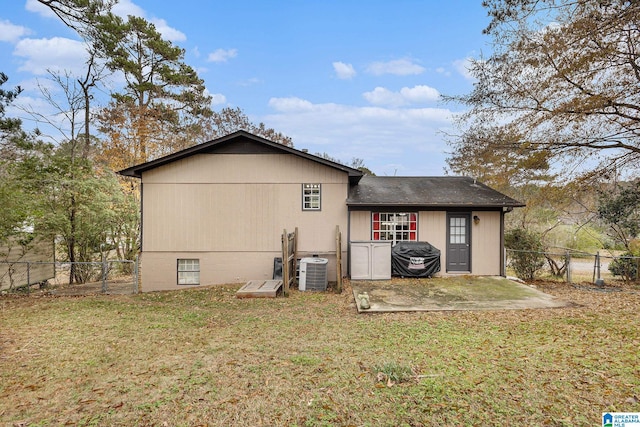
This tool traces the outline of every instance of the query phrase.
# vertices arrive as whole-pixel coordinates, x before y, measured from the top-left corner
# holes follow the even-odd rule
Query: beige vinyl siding
[[[419,211],[418,228],[418,236],[420,241],[427,242],[431,244],[442,251],[445,249],[446,243],[446,212],[442,211]]]
[[[442,211],[418,211],[418,240],[428,242],[439,248],[444,248],[446,240],[446,212]],[[371,220],[372,211],[350,211],[351,241],[372,240],[371,229]],[[381,208],[377,212],[387,212],[389,208]],[[406,212],[416,212],[409,209]]]
[[[436,248],[440,250],[441,256],[440,260],[441,264],[441,272],[446,271],[446,239],[447,235],[446,224],[446,211],[420,211],[418,221],[418,237],[420,241],[427,242]]]
[[[249,280],[258,279],[272,279],[273,259],[278,253],[269,254],[252,252],[165,252],[144,252],[140,260],[142,280],[142,291],[151,291],[177,289],[182,289],[194,286],[202,286],[229,283],[243,283]],[[198,259],[200,270],[200,285],[177,285],[177,259]]]
[[[300,183],[303,176],[307,182],[328,183],[347,183],[347,173],[304,158],[288,154],[199,154],[144,172],[143,178],[144,184],[155,183],[259,183]],[[345,198],[347,189],[345,187]]]
[[[500,220],[501,216],[499,211],[477,211],[471,213],[471,219],[475,214],[481,218],[479,224],[471,223],[471,274],[478,275],[499,275],[501,259],[500,236]],[[441,270],[439,274],[446,275],[447,243],[447,212],[443,210],[436,211],[419,211],[418,222],[418,241],[428,242],[441,251]],[[350,211],[351,241],[371,240],[371,211]],[[381,213],[386,209],[380,208]]]
[[[471,226],[471,239],[472,273],[475,275],[500,275],[501,256],[501,241],[500,236],[501,224],[501,213],[498,211],[476,211],[471,213],[471,219],[476,214],[480,220],[476,225],[472,219]]]
[[[441,250],[441,266],[445,266],[446,256],[446,211],[418,211],[418,240],[429,243]],[[352,241],[366,241],[372,239],[371,232],[371,219],[372,211],[350,211],[350,221],[351,233],[350,237]],[[378,212],[387,212],[388,208],[380,208]],[[407,212],[412,211],[408,208]]]
[[[233,154],[211,155],[202,154],[143,173],[143,249],[145,260],[142,276],[143,290],[172,289],[176,286],[176,258],[201,258],[201,284],[220,284],[272,277],[274,257],[280,256],[283,229],[291,232],[297,227],[299,232],[298,249],[299,256],[317,255],[329,258],[330,280],[335,280],[335,227],[339,226],[343,234],[343,259],[346,259],[347,208],[345,203],[348,189],[348,176],[345,172],[291,155],[255,155]],[[302,183],[321,183],[321,211],[302,211]]]
[[[273,258],[281,256],[280,252],[145,252],[140,257],[141,290],[145,292],[163,290],[182,289],[194,286],[200,286],[245,283],[250,280],[271,279],[273,272]],[[198,259],[200,268],[200,285],[177,285],[177,259]],[[329,281],[334,283],[336,276],[335,250],[332,254],[317,254],[322,257],[330,259],[327,268]],[[298,255],[303,257],[312,255],[311,253],[303,254]],[[346,260],[346,251],[343,255],[343,260]]]
[[[372,239],[371,232],[371,211],[350,211],[350,237],[351,241],[367,241]]]
[[[331,281],[335,280],[335,229],[338,225],[342,232],[342,258],[346,263],[348,241],[371,240],[371,211],[348,211],[346,204],[349,185],[346,172],[298,156],[286,154],[199,154],[161,166],[143,173],[143,249],[141,270],[142,291],[185,288],[177,284],[177,259],[198,259],[200,267],[200,285],[241,283],[254,279],[270,279],[273,272],[273,257],[280,257],[282,229],[292,231],[297,227],[299,232],[298,257],[316,255],[329,259],[328,272]],[[501,255],[500,246],[500,212],[472,212],[482,218],[479,224],[471,224],[471,274],[484,275],[500,274]],[[430,243],[440,250],[442,271],[446,270],[447,213],[443,210],[418,211],[418,239]],[[302,187],[304,183],[321,184],[321,211],[302,211]]]
[[[213,249],[228,251],[278,251],[282,229],[292,230],[296,227],[302,230],[299,245],[301,251],[335,251],[335,238],[333,232],[337,224],[346,233],[346,219],[347,175],[337,170],[289,155],[198,155],[145,173],[143,178],[144,188],[144,231],[143,242],[145,251],[208,251]],[[322,183],[322,209],[318,211],[301,211],[302,183]]]
[[[322,251],[335,250],[335,236],[333,232],[337,224],[346,233],[346,212],[344,188],[347,185],[323,184],[322,191],[323,211],[302,211],[300,206],[301,184],[144,184],[144,251],[209,251],[213,249],[228,251],[274,251],[280,248],[280,236],[285,228],[291,232],[297,226],[301,231],[299,249],[305,251]]]

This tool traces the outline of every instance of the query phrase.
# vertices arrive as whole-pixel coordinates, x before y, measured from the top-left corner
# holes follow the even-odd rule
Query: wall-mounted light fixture
[[[476,225],[479,224],[480,220],[480,218],[476,215],[474,215],[473,218],[474,225],[475,223]]]

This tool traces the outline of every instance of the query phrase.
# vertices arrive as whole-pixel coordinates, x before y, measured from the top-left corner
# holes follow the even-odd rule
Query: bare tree
[[[455,154],[462,156],[480,152],[513,154],[504,157],[503,163],[517,161],[538,166],[545,161],[562,179],[595,177],[623,172],[629,175],[637,174],[640,167],[640,21],[640,2],[617,0],[601,2],[580,0],[486,0],[485,4],[493,20],[485,32],[493,36],[495,52],[489,57],[471,61],[470,72],[476,80],[473,92],[448,99],[465,103],[470,108],[460,121],[461,135],[451,138]],[[485,163],[486,157],[478,155],[476,166]],[[518,136],[514,138],[503,138],[499,135]]]
[[[242,109],[238,107],[234,108],[226,107],[218,111],[214,111],[212,115],[203,122],[202,130],[205,140],[221,137],[239,130],[243,130],[284,145],[293,147],[293,142],[291,138],[271,128],[267,128],[264,123],[254,124]]]

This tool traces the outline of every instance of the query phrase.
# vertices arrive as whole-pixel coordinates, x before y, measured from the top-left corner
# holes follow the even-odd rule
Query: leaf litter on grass
[[[567,285],[537,283],[540,290],[580,303],[580,307],[545,310],[510,310],[483,312],[395,313],[364,317],[356,314],[348,282],[344,294],[291,292],[291,297],[271,300],[237,300],[234,295],[236,286],[125,296],[0,298],[0,356],[0,419],[10,424],[39,425],[315,425],[481,425],[594,425],[603,411],[639,411],[640,377],[637,349],[640,342],[639,295],[631,293],[596,294]],[[413,378],[380,388],[371,370],[389,363],[412,369]]]

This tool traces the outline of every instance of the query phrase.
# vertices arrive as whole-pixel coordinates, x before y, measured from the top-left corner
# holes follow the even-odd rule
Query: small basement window
[[[302,184],[302,210],[321,210],[321,184],[315,183]]]
[[[199,259],[177,259],[177,273],[178,285],[199,285],[200,281],[200,274]]]

